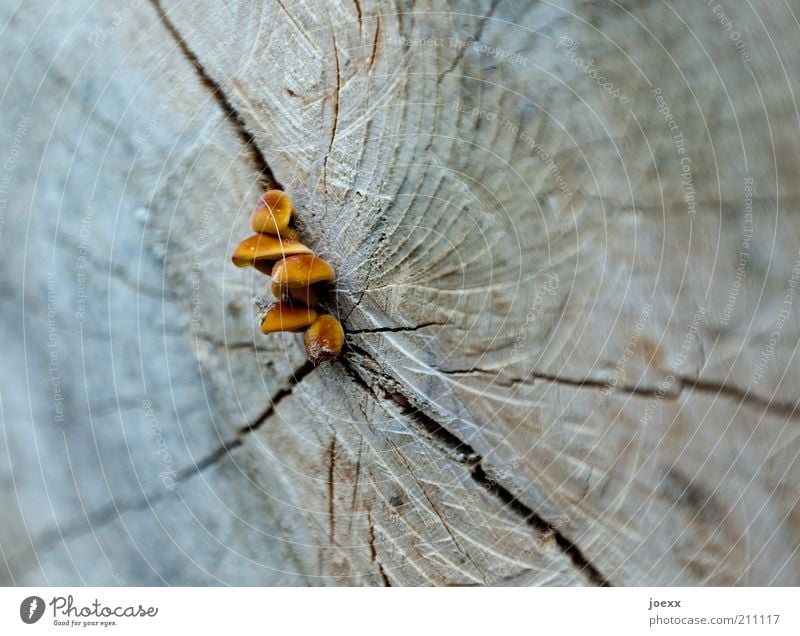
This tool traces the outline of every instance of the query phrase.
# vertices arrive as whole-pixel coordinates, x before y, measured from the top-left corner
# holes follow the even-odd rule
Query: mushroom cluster
[[[304,343],[308,359],[315,365],[336,357],[341,351],[344,341],[344,333],[340,322],[333,316],[319,313],[316,309],[323,288],[335,280],[335,273],[332,267],[300,242],[299,232],[290,225],[296,213],[290,197],[282,190],[268,190],[251,215],[251,227],[256,234],[245,239],[233,250],[232,261],[238,267],[251,267],[271,277],[271,291],[276,300],[264,313],[261,320],[261,331],[266,334],[282,331],[305,331]]]

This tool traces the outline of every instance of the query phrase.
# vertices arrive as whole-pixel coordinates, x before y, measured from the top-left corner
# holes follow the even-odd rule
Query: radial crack
[[[334,433],[328,451],[329,458],[327,480],[328,502],[329,530],[329,539],[332,546],[335,542],[335,515],[334,492],[335,467],[336,463],[336,436]]]
[[[107,504],[91,511],[87,511],[84,516],[69,523],[45,529],[34,539],[35,551],[49,551],[57,545],[82,536],[90,532],[95,532],[107,526],[125,514],[149,509],[170,497],[176,486],[180,485],[209,468],[217,464],[236,448],[242,445],[241,439],[234,439],[213,451],[200,460],[178,472],[171,488],[162,488],[154,492],[146,493],[136,499],[120,502],[113,500]],[[7,561],[9,570],[15,569],[14,563],[24,560],[30,553],[34,553],[34,547],[30,546],[17,556]]]
[[[525,383],[532,379],[539,379],[557,384],[585,388],[611,389],[616,392],[650,398],[674,400],[679,398],[684,391],[696,391],[701,393],[726,396],[738,402],[768,411],[776,415],[792,418],[800,415],[800,403],[782,402],[751,392],[749,387],[745,389],[723,383],[680,376],[673,376],[675,380],[673,387],[667,388],[636,384],[635,385],[615,384],[612,381],[592,378],[571,378],[560,375],[533,371],[525,377],[502,378],[497,371],[474,367],[469,369],[436,370],[447,375],[465,375],[479,373],[496,376],[500,384],[507,386]]]
[[[384,389],[384,394],[380,395],[360,373],[350,361],[343,357],[341,363],[347,374],[358,384],[367,390],[377,401],[390,402],[394,405],[387,408],[399,408],[401,413],[415,422],[440,442],[450,448],[455,456],[465,463],[470,465],[470,477],[484,488],[488,492],[504,503],[509,510],[522,518],[530,526],[539,532],[553,537],[557,546],[587,578],[594,585],[606,587],[612,585],[572,541],[565,536],[556,526],[548,522],[520,500],[508,489],[493,479],[487,477],[482,458],[469,444],[463,441],[428,415],[412,407],[408,396],[403,396],[406,406],[395,399],[390,389]],[[358,355],[370,357],[368,353],[357,348],[350,348]]]
[[[84,518],[62,525],[44,530],[35,540],[36,548],[47,551],[59,543],[82,536],[91,530],[96,530],[109,524],[122,515],[128,512],[149,509],[169,496],[174,488],[222,461],[230,452],[243,445],[245,436],[258,429],[276,409],[280,402],[292,393],[296,386],[316,368],[310,362],[306,362],[293,376],[291,384],[277,392],[271,401],[269,407],[249,424],[239,429],[235,437],[225,442],[206,456],[177,472],[173,488],[147,493],[132,501],[126,502],[113,501],[95,510],[87,512]],[[28,548],[23,554],[30,552],[33,548]]]
[[[375,531],[371,511],[367,511],[368,516],[369,530],[369,544],[371,561],[376,564],[380,576],[385,587],[392,587],[391,583],[386,573],[382,564],[378,558],[375,543]]]
[[[193,66],[201,82],[210,92],[220,108],[234,127],[240,139],[250,152],[253,163],[260,174],[260,181],[264,189],[281,188],[266,160],[263,153],[255,141],[254,135],[248,128],[241,114],[233,105],[219,83],[210,76],[197,56],[189,46],[174,23],[167,15],[160,0],[150,0],[160,20],[177,44],[179,49],[184,56]]]
[[[488,12],[486,14],[481,20],[472,42],[479,42],[487,23],[491,19],[499,4],[499,0],[493,0]],[[443,78],[454,70],[461,60],[467,47],[465,46],[460,46],[457,54],[454,60],[448,69],[447,69],[439,75],[438,81],[440,84]]]
[[[396,333],[411,332],[432,326],[444,326],[446,323],[438,322],[427,322],[417,325],[409,326],[387,327],[383,327],[359,329],[349,329],[347,333],[358,335],[364,334],[387,333]]]
[[[311,362],[306,361],[300,369],[293,374],[289,385],[279,390],[271,400],[268,407],[250,423],[240,428],[238,432],[239,437],[246,435],[258,429],[275,411],[282,400],[292,394],[295,387],[302,382],[304,378],[310,374],[316,368]]]

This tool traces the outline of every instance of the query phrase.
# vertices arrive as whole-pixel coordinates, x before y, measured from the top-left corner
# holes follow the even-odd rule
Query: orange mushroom
[[[327,262],[312,254],[302,253],[285,257],[276,263],[272,271],[272,282],[282,287],[308,287],[312,285],[329,283],[335,281],[335,274],[333,269]]]
[[[299,305],[295,306],[288,303],[278,302],[269,309],[264,316],[261,323],[261,330],[264,334],[285,331],[298,331],[310,326],[317,318],[317,312],[313,309],[309,307]]]
[[[255,234],[242,241],[234,250],[231,261],[238,267],[252,266],[257,261],[274,261],[290,255],[313,255],[311,250],[297,240],[264,234]]]
[[[316,366],[322,362],[337,357],[341,351],[344,343],[344,331],[339,321],[331,315],[320,315],[304,334],[304,343],[308,359]]]
[[[260,233],[266,233],[274,235],[282,235],[289,230],[288,226],[293,212],[293,204],[291,198],[284,192],[280,190],[268,190],[261,198],[259,205],[251,214],[251,224],[253,231]]]

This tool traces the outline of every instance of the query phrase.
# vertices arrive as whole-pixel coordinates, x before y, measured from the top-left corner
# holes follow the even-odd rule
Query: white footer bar
[[[0,634],[174,634],[193,628],[204,634],[313,634],[335,629],[352,636],[408,636],[412,631],[427,634],[576,633],[653,634],[691,633],[702,634],[800,634],[800,588],[650,588],[574,589],[540,588],[358,589],[348,588],[314,589],[286,588],[125,588],[0,588]]]

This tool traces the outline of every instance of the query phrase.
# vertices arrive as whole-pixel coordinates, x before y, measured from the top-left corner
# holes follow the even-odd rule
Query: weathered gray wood
[[[244,584],[791,585],[800,583],[798,556],[797,313],[793,294],[799,247],[794,174],[800,116],[791,93],[798,70],[798,25],[790,6],[723,6],[724,19],[705,3],[441,3],[343,2],[183,3],[152,1],[121,6],[27,4],[24,17],[3,6],[2,56],[21,63],[2,67],[2,148],[13,148],[18,122],[27,116],[0,236],[11,266],[2,273],[6,365],[2,367],[3,580],[12,583]],[[328,305],[344,319],[350,349],[340,360],[309,372],[298,335],[260,336],[250,301],[267,290],[262,275],[230,266],[230,248],[248,233],[247,210],[259,190],[279,182],[294,196],[309,244],[336,267],[340,278]],[[65,418],[57,419],[48,360],[55,349]],[[581,67],[591,59],[606,88]],[[76,294],[83,275],[88,289],[84,308]]]

